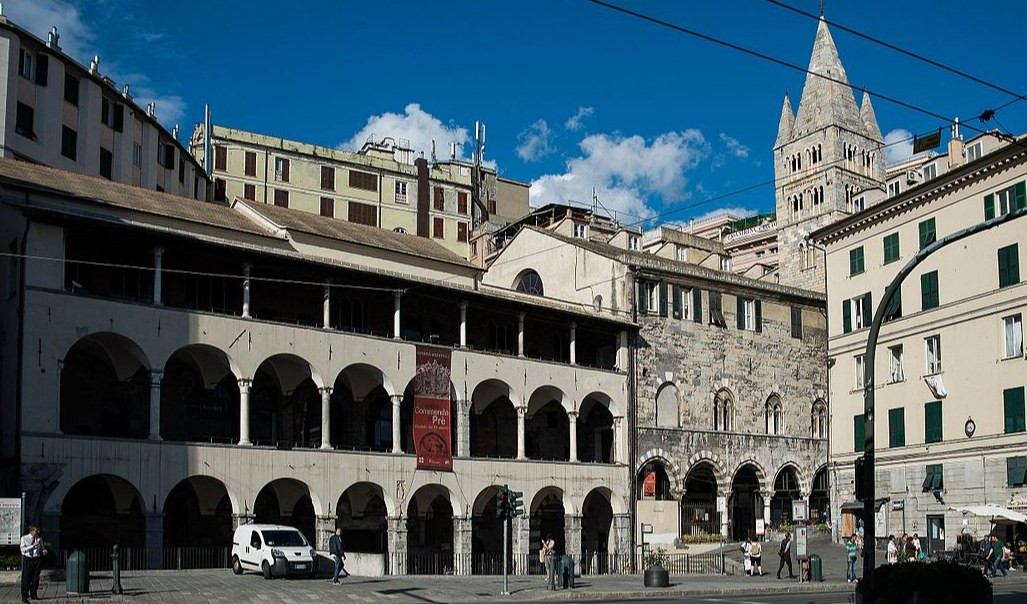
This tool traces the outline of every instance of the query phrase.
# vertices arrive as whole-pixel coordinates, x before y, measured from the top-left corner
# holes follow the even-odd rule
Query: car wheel
[[[244,572],[240,562],[239,558],[237,556],[233,556],[232,563],[232,570],[235,575],[240,575]]]
[[[271,568],[268,562],[266,560],[262,562],[262,571],[264,579],[269,580],[272,578]]]

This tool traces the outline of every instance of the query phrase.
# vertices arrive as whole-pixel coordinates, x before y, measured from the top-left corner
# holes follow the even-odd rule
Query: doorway
[[[929,555],[934,553],[943,551],[945,548],[945,519],[943,515],[927,515],[927,550],[924,555]]]

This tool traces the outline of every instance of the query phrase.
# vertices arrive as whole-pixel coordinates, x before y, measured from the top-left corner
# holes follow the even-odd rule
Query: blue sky
[[[725,207],[753,211],[773,210],[772,185],[718,200],[710,199],[773,179],[772,150],[784,92],[789,92],[796,107],[805,75],[578,0],[405,2],[132,2],[125,0],[8,0],[3,7],[9,18],[41,36],[56,23],[64,49],[87,63],[92,54],[101,55],[101,72],[131,86],[138,101],[157,100],[159,119],[189,132],[209,101],[216,123],[352,150],[369,136],[408,138],[419,151],[435,139],[439,155],[447,155],[450,142],[462,143],[460,156],[470,156],[475,119],[488,124],[487,156],[506,177],[533,183],[532,202],[589,201],[594,186],[602,203],[628,225],[642,216],[682,221]],[[1008,88],[1027,93],[1024,64],[1015,54],[1027,16],[1027,3],[1010,0],[979,7],[952,0],[917,2],[827,0],[826,17]],[[900,55],[836,29],[832,31],[851,83],[963,120],[1011,100],[1007,95]],[[624,6],[806,66],[817,22],[759,0],[704,2],[618,0]],[[898,139],[906,132],[928,132],[942,124],[938,120],[874,98],[881,131]],[[1027,101],[1020,101],[996,114],[1001,126],[1015,133],[1027,132]],[[795,6],[816,13],[816,0],[785,0]]]

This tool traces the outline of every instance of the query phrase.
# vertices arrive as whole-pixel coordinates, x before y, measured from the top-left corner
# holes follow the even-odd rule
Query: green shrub
[[[21,561],[21,555],[16,555],[5,554],[0,556],[0,570],[16,570],[20,569]]]
[[[643,568],[648,569],[654,566],[659,566],[663,567],[667,562],[667,557],[666,550],[662,547],[655,550],[649,549],[643,556]]]
[[[991,602],[992,586],[979,569],[947,561],[925,563],[911,562],[879,566],[874,574],[874,596],[872,601],[881,604],[901,604],[912,601],[913,592],[920,592],[921,601],[936,604],[974,604],[980,602]]]

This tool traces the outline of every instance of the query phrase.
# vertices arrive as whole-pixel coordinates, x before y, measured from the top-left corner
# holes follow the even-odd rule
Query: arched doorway
[[[659,460],[653,459],[644,464],[637,474],[635,496],[637,500],[651,499],[667,501],[673,501],[675,497],[671,491],[671,481],[663,463]],[[646,493],[645,483],[647,479],[651,482],[652,492]]]
[[[812,485],[810,496],[810,520],[815,523],[830,523],[830,504],[829,477],[826,466],[816,472]]]
[[[472,574],[502,574],[503,521],[496,516],[496,498],[501,486],[493,485],[482,490],[477,496],[473,507],[472,526]],[[512,543],[513,522],[511,522],[507,536],[507,543]],[[512,572],[513,566],[511,558],[510,564]]]
[[[142,351],[134,342],[118,334],[105,332],[88,335],[77,342],[66,353],[61,366],[60,381],[60,426],[63,434],[143,439],[149,437],[150,365]]]
[[[312,545],[316,547],[315,511],[309,489],[303,482],[289,478],[280,478],[264,486],[256,497],[253,510],[255,522],[265,524],[280,524],[292,526],[301,531]]]
[[[795,468],[791,466],[786,466],[779,471],[774,484],[774,494],[771,500],[770,510],[771,514],[771,523],[775,525],[788,524],[792,522],[792,502],[800,497],[800,485]]]
[[[614,459],[614,442],[613,417],[609,407],[610,403],[609,398],[601,395],[590,395],[583,400],[580,406],[575,428],[577,432],[577,452],[578,460],[582,462],[605,463],[612,463]]]
[[[251,407],[250,412],[251,438],[254,444],[273,445],[281,448],[304,447],[320,447],[321,421],[321,396],[319,390],[319,379],[306,361],[292,354],[278,354],[264,361],[255,372],[250,397]]]
[[[475,388],[472,394],[472,407],[469,419],[471,457],[489,457],[511,459],[515,458],[517,453],[517,417],[509,386],[499,380],[486,380]]]
[[[60,541],[62,549],[69,550],[75,548],[107,548],[116,544],[123,549],[142,547],[145,543],[145,529],[144,506],[140,494],[132,484],[120,477],[104,474],[84,478],[71,487],[62,501],[60,523]]]
[[[163,546],[168,547],[204,547],[179,561],[188,567],[201,568],[215,567],[223,562],[223,553],[216,548],[231,547],[233,533],[232,518],[233,509],[229,495],[223,483],[216,479],[204,476],[194,476],[179,482],[168,494],[163,507]]]
[[[336,527],[343,529],[343,539],[347,551],[384,554],[388,552],[387,525],[388,512],[382,487],[371,482],[361,482],[348,487],[338,499]]]
[[[393,430],[392,399],[389,393],[389,385],[383,372],[377,368],[366,364],[355,364],[344,369],[336,378],[331,399],[332,438],[334,446],[341,448],[384,452],[391,451],[393,444]]]
[[[610,545],[613,527],[613,510],[610,499],[611,493],[609,489],[604,487],[599,487],[589,492],[584,501],[582,508],[581,531],[582,529],[580,560],[581,572],[587,574],[604,574],[609,571]]]
[[[731,520],[732,538],[741,541],[751,533],[755,535],[756,519],[762,516],[764,505],[760,489],[759,475],[756,467],[751,464],[746,464],[737,470],[732,482],[731,508]]]
[[[237,377],[233,372],[231,360],[220,350],[206,345],[194,344],[178,349],[165,364],[161,384],[161,435],[164,440],[177,441],[233,443],[239,440],[239,390]]]
[[[525,448],[528,459],[565,461],[569,460],[569,434],[570,426],[566,410],[562,403],[564,396],[559,389],[549,386],[544,386],[535,391],[529,399],[525,422]]]
[[[565,509],[563,503],[563,493],[557,487],[546,487],[538,492],[533,499],[530,507],[529,528],[529,551],[538,551],[542,541],[547,535],[551,535],[556,544],[555,548],[558,555],[571,553],[566,551],[565,532]],[[536,556],[529,556],[529,574],[545,574],[545,569]]]
[[[684,484],[684,492],[681,502],[681,526],[683,535],[714,535],[720,533],[716,502],[717,498],[718,486],[713,466],[707,462],[701,462],[692,467],[686,476]]]
[[[424,485],[410,499],[407,509],[407,574],[430,574],[437,575],[453,573],[453,511],[449,491],[441,485]]]

